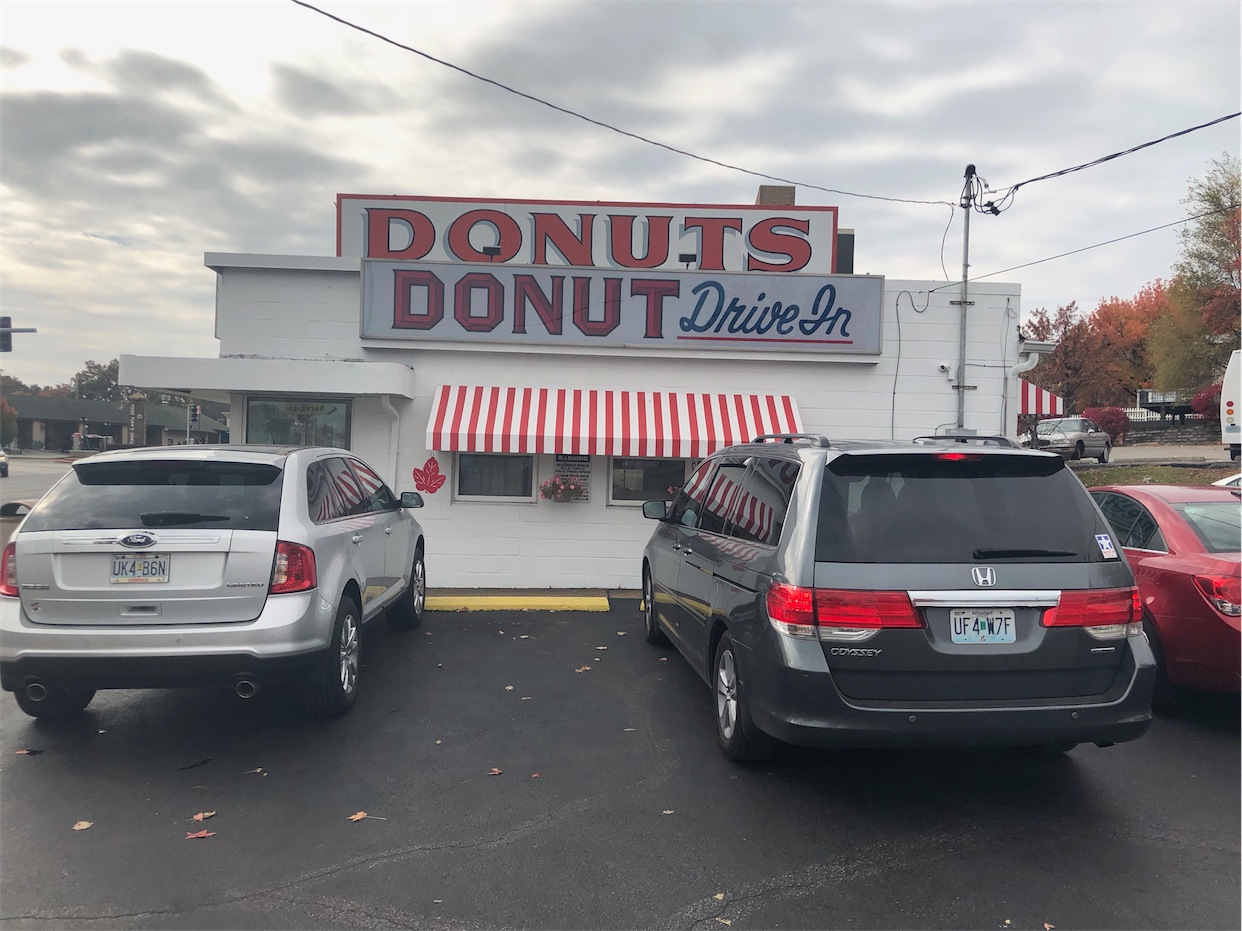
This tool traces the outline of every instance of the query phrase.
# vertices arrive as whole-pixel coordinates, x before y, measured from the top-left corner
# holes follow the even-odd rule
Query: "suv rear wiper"
[[[976,559],[1012,558],[1037,557],[1060,557],[1081,555],[1077,552],[1061,550],[1029,548],[981,548],[974,550],[972,556]]]
[[[162,511],[142,512],[139,516],[144,526],[152,527],[215,521],[226,521],[232,519],[226,515],[205,514],[194,512]]]

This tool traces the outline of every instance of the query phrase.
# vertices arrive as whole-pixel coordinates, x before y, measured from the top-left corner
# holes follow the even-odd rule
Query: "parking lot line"
[[[470,595],[464,594],[428,595],[426,608],[430,611],[486,611],[509,610],[574,611],[605,612],[611,609],[607,595],[523,594],[513,593],[496,595]]]

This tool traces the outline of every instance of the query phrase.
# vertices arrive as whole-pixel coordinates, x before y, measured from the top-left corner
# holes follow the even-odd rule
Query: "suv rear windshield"
[[[133,528],[188,527],[274,531],[278,530],[282,469],[269,464],[208,461],[142,461],[82,463],[52,489],[28,516],[22,531],[128,529]]]
[[[973,454],[956,460],[928,454],[846,455],[835,458],[825,470],[819,513],[815,553],[816,561],[856,563],[935,563],[998,560],[1100,562],[1105,558],[1094,535],[1107,532],[1082,484],[1060,460],[1043,457]]]

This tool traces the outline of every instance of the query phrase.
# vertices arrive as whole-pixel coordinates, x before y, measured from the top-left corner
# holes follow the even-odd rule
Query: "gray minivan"
[[[1140,737],[1150,725],[1154,668],[1133,575],[1105,520],[1062,457],[998,442],[842,442],[804,434],[767,436],[717,452],[699,464],[673,502],[646,501],[643,514],[660,522],[643,553],[644,633],[651,644],[673,644],[714,690],[718,740],[727,757],[741,761],[767,758],[778,741],[811,746],[1023,745],[1065,751],[1084,741],[1104,746]]]

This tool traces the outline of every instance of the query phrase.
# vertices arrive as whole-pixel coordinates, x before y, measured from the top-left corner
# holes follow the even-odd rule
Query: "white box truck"
[[[1240,444],[1242,444],[1242,425],[1239,420],[1239,410],[1242,399],[1242,350],[1233,350],[1229,361],[1222,386],[1220,408],[1220,422],[1222,443],[1228,451],[1232,460],[1238,460],[1240,455]]]

